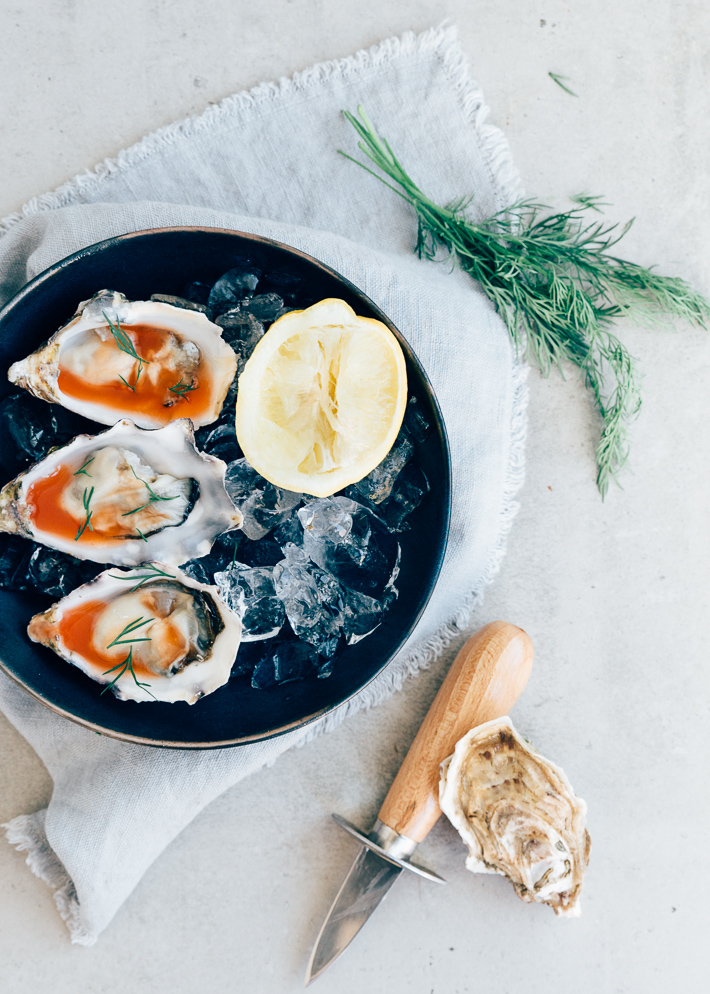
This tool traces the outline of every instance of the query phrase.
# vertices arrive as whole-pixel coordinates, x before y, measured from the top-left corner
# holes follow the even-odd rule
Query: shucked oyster
[[[477,726],[457,743],[454,754],[443,764],[440,788],[440,806],[470,849],[465,866],[473,872],[499,873],[509,877],[522,901],[548,903],[558,915],[576,916],[580,914],[579,896],[589,857],[590,839],[585,827],[586,803],[575,795],[563,770],[540,755],[519,736],[508,717]]]
[[[240,642],[242,626],[238,617],[222,602],[216,588],[199,582],[162,563],[147,563],[131,571],[109,570],[72,592],[48,610],[33,617],[27,630],[31,639],[46,646],[124,700],[193,703],[227,683]]]
[[[103,290],[81,305],[72,319],[33,354],[9,367],[8,379],[40,398],[58,404],[100,423],[112,425],[118,418],[129,417],[142,428],[159,428],[176,419],[189,416],[197,428],[217,419],[237,367],[237,356],[222,338],[222,330],[202,313],[154,301],[129,301],[118,292]]]
[[[182,419],[154,432],[141,429],[127,420],[96,436],[80,435],[67,445],[52,451],[46,458],[15,479],[0,492],[0,531],[17,533],[81,559],[132,566],[153,559],[177,565],[208,553],[216,536],[239,526],[243,517],[232,503],[224,487],[226,463],[196,450],[190,420]]]

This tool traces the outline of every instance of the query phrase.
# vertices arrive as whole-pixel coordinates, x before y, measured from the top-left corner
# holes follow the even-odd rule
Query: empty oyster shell
[[[193,703],[227,683],[241,639],[242,622],[221,600],[217,588],[198,582],[164,563],[149,563],[131,571],[106,571],[90,582],[78,588],[43,613],[33,616],[27,630],[31,639],[46,646],[124,700]]]
[[[7,378],[42,399],[54,402],[97,422],[110,425],[122,417],[129,417],[142,428],[158,428],[187,415],[197,427],[213,422],[217,418],[237,368],[237,356],[222,338],[222,329],[208,320],[204,313],[154,301],[129,301],[118,292],[102,290],[88,301],[82,302],[73,318],[32,355],[11,365]]]
[[[440,806],[470,849],[465,866],[473,872],[499,873],[509,877],[522,901],[548,903],[558,915],[576,916],[580,914],[579,896],[589,857],[590,837],[585,828],[586,803],[575,795],[563,770],[543,757],[520,737],[507,716],[476,727],[458,742],[453,755],[443,763],[440,787]]]
[[[0,531],[13,532],[81,559],[131,566],[154,559],[174,565],[208,554],[216,536],[240,526],[243,518],[224,488],[226,464],[215,457],[196,451],[191,421],[182,418],[161,429],[150,431],[137,428],[130,420],[121,421],[112,428],[95,436],[80,435],[67,445],[53,450],[46,458],[15,479],[0,492]]]

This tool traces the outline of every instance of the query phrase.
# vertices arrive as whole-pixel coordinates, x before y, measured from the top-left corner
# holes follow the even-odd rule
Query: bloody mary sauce
[[[93,634],[94,628],[101,614],[106,608],[106,603],[99,600],[85,602],[63,612],[58,623],[58,633],[64,646],[84,659],[102,673],[114,666],[128,655],[131,645],[116,646],[103,652],[93,645]],[[138,678],[156,676],[140,664],[138,646],[134,645],[132,659],[134,672]],[[109,680],[115,676],[115,672],[109,675]]]
[[[85,527],[80,537],[75,539],[86,517],[85,513],[77,520],[62,505],[62,496],[66,488],[74,483],[76,468],[61,464],[48,476],[30,484],[25,497],[31,519],[36,529],[68,541],[76,540],[78,544],[98,544],[112,538],[125,538],[130,532],[130,526],[116,519],[115,514],[96,511],[92,514],[91,523],[93,530]],[[91,490],[91,479],[83,475],[77,478],[84,483],[86,489]]]
[[[171,391],[170,387],[189,383],[171,363],[155,358],[162,350],[165,354],[166,341],[172,333],[167,330],[144,325],[122,325],[122,329],[132,341],[137,354],[146,361],[138,377],[139,363],[135,359],[129,375],[124,377],[135,389],[131,389],[117,377],[110,382],[94,382],[80,377],[59,362],[58,388],[63,394],[76,400],[99,404],[127,414],[134,413],[146,415],[165,425],[176,418],[188,417],[194,419],[203,416],[211,405],[212,380],[201,362],[196,376],[191,377],[195,389],[183,395]],[[108,339],[97,351],[118,348],[112,339]]]

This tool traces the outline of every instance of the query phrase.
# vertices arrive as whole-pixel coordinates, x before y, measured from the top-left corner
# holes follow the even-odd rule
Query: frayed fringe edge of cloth
[[[324,62],[277,82],[266,83],[230,97],[196,117],[167,126],[53,191],[30,200],[21,210],[0,221],[0,235],[30,215],[71,205],[83,192],[107,176],[133,166],[167,145],[186,139],[229,118],[250,110],[259,104],[296,93],[336,75],[342,75],[381,64],[401,56],[435,50],[469,120],[476,130],[497,196],[500,210],[519,199],[523,191],[505,138],[498,128],[486,123],[488,112],[481,90],[469,75],[467,61],[459,45],[456,27],[445,23],[415,36],[411,31],[344,59]],[[309,729],[298,746],[337,727],[351,714],[379,703],[401,689],[406,679],[431,665],[468,624],[475,608],[482,602],[484,589],[496,576],[505,553],[507,536],[519,507],[515,497],[523,481],[527,396],[527,366],[517,362],[513,368],[513,397],[511,431],[498,537],[477,590],[470,593],[454,617],[426,642],[389,668],[358,696]],[[58,910],[70,931],[72,943],[91,946],[98,937],[87,930],[72,880],[48,843],[44,828],[45,810],[19,817],[4,825],[8,842],[27,854],[26,863],[34,873],[55,890],[54,897]]]
[[[158,129],[135,144],[69,180],[55,190],[31,199],[21,209],[0,220],[0,236],[24,219],[40,212],[72,205],[104,178],[134,167],[163,148],[197,136],[202,132],[235,119],[262,104],[288,98],[336,76],[346,77],[354,72],[384,64],[398,57],[433,51],[440,57],[446,74],[457,93],[465,113],[478,132],[492,182],[501,195],[500,208],[508,206],[520,196],[519,180],[505,139],[498,129],[485,123],[488,111],[479,88],[469,77],[467,63],[459,44],[456,26],[445,23],[417,35],[408,31],[402,36],[385,40],[369,49],[343,59],[326,61],[276,81],[262,83],[249,90],[229,96],[200,114]]]
[[[8,843],[14,846],[19,852],[27,852],[26,863],[33,873],[54,890],[54,899],[60,914],[70,931],[72,943],[89,946],[96,942],[96,936],[87,931],[83,922],[81,910],[72,880],[49,844],[45,832],[45,809],[30,815],[21,815],[0,827],[5,829]]]

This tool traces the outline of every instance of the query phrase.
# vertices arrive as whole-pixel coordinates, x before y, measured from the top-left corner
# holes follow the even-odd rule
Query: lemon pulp
[[[236,434],[246,459],[262,476],[279,487],[316,496],[328,496],[366,476],[383,459],[396,439],[404,414],[408,394],[404,355],[394,335],[378,320],[360,317],[341,299],[325,299],[302,311],[291,311],[277,320],[258,344],[240,376],[236,412]]]

